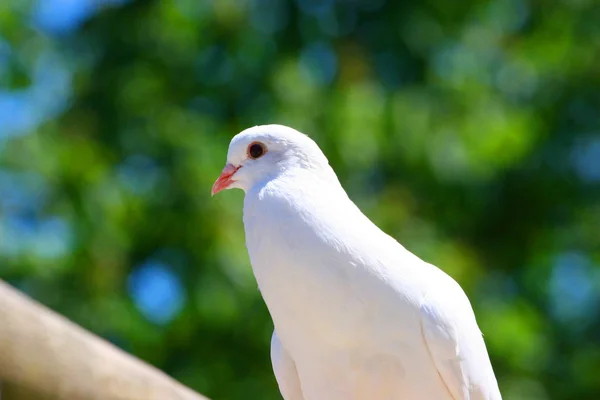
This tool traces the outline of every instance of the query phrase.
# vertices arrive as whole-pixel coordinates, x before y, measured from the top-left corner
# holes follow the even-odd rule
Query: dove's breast
[[[343,332],[348,340],[353,340],[353,336],[368,335],[370,328],[364,324],[373,316],[372,309],[377,299],[382,297],[382,272],[378,266],[378,256],[359,256],[366,241],[363,231],[354,234],[347,226],[342,205],[338,204],[334,209],[329,201],[304,193],[283,193],[279,191],[266,191],[257,196],[248,193],[245,200],[244,219],[247,246],[251,262],[259,287],[276,325],[282,325],[281,330],[288,326],[298,327],[294,330],[325,337],[338,338]],[[328,195],[322,189],[321,195]],[[286,335],[278,330],[281,337]],[[389,289],[391,295],[398,296]],[[393,303],[397,306],[397,298]]]
[[[281,342],[294,359],[306,400],[395,399],[446,399],[447,391],[443,386],[428,354],[421,335],[418,301],[422,295],[421,286],[407,264],[421,262],[369,222],[346,196],[335,202],[336,193],[329,193],[327,188],[319,188],[318,196],[292,188],[287,191],[269,190],[245,195],[244,220],[247,247],[255,276]],[[420,379],[425,379],[429,388],[422,389]]]

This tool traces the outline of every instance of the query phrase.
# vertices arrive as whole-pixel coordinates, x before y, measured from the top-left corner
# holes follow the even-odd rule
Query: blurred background
[[[598,399],[600,388],[600,2],[593,0],[392,1],[388,0],[184,0],[173,1],[80,0],[0,1],[0,277],[34,298],[213,399],[280,399],[270,366],[269,347],[272,324],[258,292],[246,252],[241,217],[243,193],[230,190],[211,200],[210,188],[224,164],[229,138],[250,125],[269,123],[289,124],[318,141],[352,198],[371,219],[420,257],[441,267],[459,281],[473,302],[505,400]]]

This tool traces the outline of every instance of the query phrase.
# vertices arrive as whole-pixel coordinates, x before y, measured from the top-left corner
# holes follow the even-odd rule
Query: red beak
[[[231,177],[242,167],[237,165],[237,167],[233,165],[228,163],[224,168],[212,187],[211,194],[213,196],[219,192],[228,188],[234,181]]]

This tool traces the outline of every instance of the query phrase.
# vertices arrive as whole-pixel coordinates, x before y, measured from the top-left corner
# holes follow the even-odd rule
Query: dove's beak
[[[213,196],[219,192],[228,188],[234,181],[231,177],[242,167],[237,165],[237,167],[233,165],[228,163],[224,168],[212,187],[211,194]]]

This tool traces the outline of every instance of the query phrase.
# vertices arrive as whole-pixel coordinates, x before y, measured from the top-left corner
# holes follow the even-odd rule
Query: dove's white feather
[[[251,128],[237,135],[230,146],[227,162],[243,166],[237,173],[235,186],[245,190],[244,215],[247,248],[259,287],[274,322],[273,367],[285,400],[409,399],[414,400],[497,400],[501,398],[485,345],[469,301],[460,286],[444,272],[416,257],[371,222],[348,197],[318,146],[309,138],[293,129],[276,125]],[[246,146],[255,141],[265,143],[269,153],[257,160],[244,160]]]
[[[273,369],[279,386],[280,391],[285,400],[303,400],[303,397],[297,372],[294,361],[284,348],[283,348],[275,330],[272,335],[271,346],[271,357]]]

